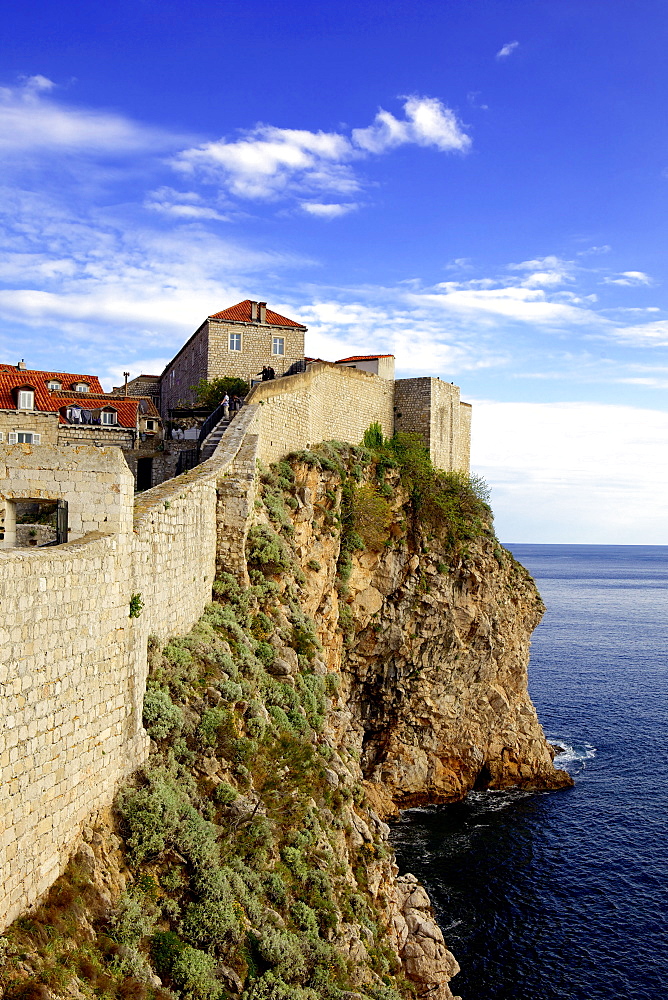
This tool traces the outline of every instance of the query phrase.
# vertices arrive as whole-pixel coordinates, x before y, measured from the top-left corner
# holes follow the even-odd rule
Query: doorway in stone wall
[[[26,498],[14,500],[6,498],[4,513],[0,523],[0,543],[4,547],[41,547],[62,544],[68,540],[68,504],[66,500],[47,500]]]
[[[153,466],[153,457],[144,457],[138,459],[137,464],[136,489],[139,492],[152,488]]]

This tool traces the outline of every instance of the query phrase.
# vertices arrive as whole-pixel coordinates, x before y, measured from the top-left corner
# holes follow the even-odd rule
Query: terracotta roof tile
[[[32,370],[19,370],[14,366],[0,364],[0,409],[16,410],[15,395],[12,390],[26,386],[32,387],[35,392],[35,410],[42,412],[57,412],[69,405],[76,405],[84,409],[96,409],[111,407],[118,412],[118,425],[129,428],[137,428],[137,410],[143,397],[122,397],[105,394],[97,377],[58,372],[47,372]],[[145,414],[159,418],[158,412],[150,399],[145,399]],[[71,391],[71,386],[79,382],[86,382],[92,391],[85,393]],[[62,390],[47,390],[47,383],[51,380],[58,380],[63,386]],[[68,423],[61,415],[60,423]]]
[[[251,304],[252,300],[247,299],[235,305],[216,313],[212,314],[209,318],[220,320],[225,320],[237,322],[253,322],[251,319]],[[302,329],[306,329],[303,325],[285,317],[268,308],[266,310],[266,324],[272,326],[286,327]]]

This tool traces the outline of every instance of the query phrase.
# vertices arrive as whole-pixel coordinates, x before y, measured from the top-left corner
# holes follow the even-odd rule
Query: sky
[[[668,545],[666,446],[668,442],[668,279],[665,239],[668,198],[668,20],[661,0],[405,0],[303,2],[109,0],[107,4],[4,1],[0,75],[0,361],[99,376],[109,389],[123,374],[158,373],[206,316],[248,297],[307,325],[307,354],[333,360],[356,353],[395,353],[398,377],[433,375],[456,383],[474,407],[472,465],[490,484],[498,534],[502,541]]]

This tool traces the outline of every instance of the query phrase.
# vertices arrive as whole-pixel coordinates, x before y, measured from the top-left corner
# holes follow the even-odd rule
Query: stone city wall
[[[0,445],[0,533],[3,537],[0,546],[10,549],[15,543],[15,520],[12,500],[40,499],[45,500],[66,499],[69,506],[69,540],[74,541],[93,531],[110,532],[127,531],[131,526],[134,484],[121,453],[117,448],[104,449],[87,446],[58,447],[41,445]]]
[[[211,459],[196,468],[133,498],[131,474],[118,448],[0,446],[0,499],[69,499],[72,536],[85,536],[51,548],[0,548],[0,720],[0,930],[37,901],[62,870],[89,815],[110,803],[119,782],[146,759],[148,742],[141,724],[148,637],[155,634],[163,641],[192,627],[210,599],[214,574],[226,569],[244,580],[244,543],[254,503],[256,457],[267,463],[326,438],[360,442],[368,425],[377,420],[387,436],[393,431],[393,385],[387,379],[322,363],[308,372],[258,386],[227,429]],[[132,598],[139,596],[143,606],[139,617],[129,617]]]
[[[393,409],[394,401],[393,382],[360,370],[319,362],[308,371],[256,386],[247,397],[248,403],[261,405],[252,429],[259,435],[258,456],[264,463],[273,462],[290,451],[303,449],[322,440],[340,440],[356,444],[361,442],[365,431],[372,422],[379,422],[385,435],[392,436],[394,423]]]
[[[460,470],[468,472],[470,465],[471,406],[461,402],[459,387],[432,377],[410,378],[395,381],[395,430],[420,434],[429,448],[431,459],[436,467],[447,471]]]

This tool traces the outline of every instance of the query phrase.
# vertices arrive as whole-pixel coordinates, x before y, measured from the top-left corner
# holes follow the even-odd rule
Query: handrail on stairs
[[[206,419],[200,431],[198,439],[198,445],[200,448],[209,434],[224,416],[224,407],[222,402]]]

